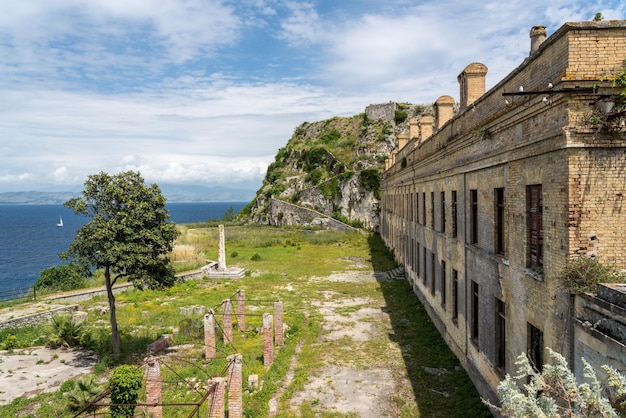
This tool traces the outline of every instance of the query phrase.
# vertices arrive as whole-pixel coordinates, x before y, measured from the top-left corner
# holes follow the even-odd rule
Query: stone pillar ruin
[[[223,300],[223,308],[224,312],[223,319],[223,340],[225,344],[231,344],[232,342],[233,319],[232,318],[232,303],[230,299]]]
[[[154,356],[148,358],[146,361],[146,403],[148,404],[147,409],[148,416],[155,418],[162,418],[162,404],[161,387],[160,364],[159,358]]]
[[[225,418],[225,379],[222,377],[215,377],[209,380],[209,385],[213,385],[214,387],[213,393],[209,396],[208,411],[208,418]]]
[[[218,229],[219,233],[218,254],[218,266],[217,270],[221,272],[226,270],[225,244],[224,225],[219,225]]]
[[[205,348],[205,359],[208,360],[214,359],[216,356],[216,345],[215,322],[215,318],[213,310],[210,310],[209,313],[204,315],[204,326]]]
[[[263,357],[265,367],[270,367],[273,362],[273,331],[272,324],[273,320],[272,315],[265,313],[263,315],[263,334],[264,338],[263,351]]]
[[[283,301],[274,301],[274,322],[275,344],[280,347],[284,345],[284,340],[283,317]]]
[[[229,370],[228,406],[228,418],[243,418],[242,395],[243,388],[242,367],[242,357],[239,353],[234,355],[228,356]]]
[[[239,331],[244,331],[246,326],[245,319],[245,292],[240,289],[237,293],[237,322]]]

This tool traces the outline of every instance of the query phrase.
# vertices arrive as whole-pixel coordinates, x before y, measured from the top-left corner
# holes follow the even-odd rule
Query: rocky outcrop
[[[252,222],[273,225],[311,225],[311,219],[335,219],[352,226],[376,230],[380,224],[378,211],[380,179],[387,155],[396,147],[398,135],[409,133],[409,118],[421,115],[426,107],[390,102],[384,104],[368,106],[364,113],[351,117],[338,117],[314,123],[304,123],[297,128],[285,147],[280,149],[273,163],[269,166],[262,186],[252,203],[249,217]],[[297,208],[314,211],[324,216],[310,218]],[[275,200],[291,204],[279,207]]]

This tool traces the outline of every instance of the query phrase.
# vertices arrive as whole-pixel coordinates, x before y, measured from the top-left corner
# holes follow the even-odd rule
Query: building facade
[[[602,262],[626,269],[626,135],[625,120],[619,101],[622,88],[612,81],[626,68],[626,21],[566,23],[547,39],[545,27],[532,27],[530,54],[522,64],[487,92],[484,85],[488,68],[480,63],[469,64],[458,77],[461,92],[457,111],[453,97],[442,96],[433,104],[434,115],[411,121],[409,135],[399,139],[397,149],[389,156],[381,185],[381,236],[406,270],[408,278],[436,326],[468,372],[482,396],[495,400],[495,389],[506,373],[515,373],[514,359],[524,351],[539,368],[544,362],[548,347],[564,355],[575,366],[575,353],[587,352],[576,347],[575,333],[584,332],[576,320],[575,297],[565,290],[557,278],[571,257],[578,255],[599,257]],[[607,361],[624,371],[624,342],[617,341],[616,359]],[[604,102],[617,101],[619,107],[605,108]]]

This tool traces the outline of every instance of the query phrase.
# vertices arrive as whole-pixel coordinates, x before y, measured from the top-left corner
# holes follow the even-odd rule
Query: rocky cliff
[[[281,225],[298,223],[303,224],[325,224],[317,218],[311,223],[311,217],[305,217],[289,212],[293,206],[272,204],[273,201],[280,200],[340,221],[353,226],[376,230],[379,224],[378,206],[380,195],[380,178],[387,156],[396,146],[398,134],[408,133],[409,119],[420,115],[427,110],[424,106],[390,102],[385,104],[368,106],[364,113],[350,117],[337,117],[323,121],[311,123],[306,122],[297,127],[288,143],[278,151],[274,162],[269,166],[262,185],[248,209],[251,221],[262,224]]]

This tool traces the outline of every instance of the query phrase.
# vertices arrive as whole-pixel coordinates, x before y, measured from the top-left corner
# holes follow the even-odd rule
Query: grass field
[[[261,389],[251,393],[244,390],[245,415],[251,417],[268,417],[268,401],[280,390],[280,411],[277,416],[316,416],[329,417],[352,416],[326,410],[314,401],[304,403],[296,410],[288,408],[291,397],[303,389],[313,374],[324,366],[323,357],[339,363],[347,357],[355,367],[367,367],[392,361],[380,348],[384,342],[376,340],[353,347],[343,343],[320,343],[323,333],[322,318],[314,303],[322,294],[363,299],[386,312],[391,322],[393,344],[401,354],[395,368],[408,376],[410,387],[399,390],[394,399],[396,416],[417,417],[471,417],[490,416],[457,359],[448,349],[406,281],[348,283],[313,279],[351,270],[386,271],[395,267],[395,262],[377,235],[296,229],[279,229],[267,227],[233,226],[226,228],[227,265],[236,265],[246,270],[246,278],[234,280],[196,280],[178,284],[167,290],[133,290],[117,296],[117,315],[122,337],[123,359],[114,360],[105,355],[109,347],[108,321],[94,307],[106,305],[104,298],[81,303],[81,310],[89,312],[87,326],[91,332],[90,347],[103,355],[95,371],[104,381],[118,362],[140,364],[148,344],[164,334],[171,335],[173,344],[183,347],[177,355],[162,358],[163,401],[167,403],[196,403],[209,377],[224,373],[227,355],[237,352],[243,355],[244,383],[249,375],[256,374],[263,383]],[[239,290],[245,291],[247,312],[245,332],[234,331],[232,344],[223,344],[218,337],[218,359],[207,364],[204,359],[202,315],[182,315],[180,308],[199,305],[220,312],[222,301],[234,297]],[[178,253],[173,257],[179,269],[197,268],[207,259],[217,260],[217,228],[181,227],[181,234],[177,242]],[[262,362],[263,335],[256,331],[262,326],[262,313],[272,313],[274,300],[284,301],[284,323],[289,325],[284,346],[277,353],[272,367],[266,368]],[[59,391],[0,407],[0,416],[73,416],[64,410],[63,386]],[[16,347],[43,342],[44,327],[10,331],[17,337]],[[164,417],[187,417],[191,408],[165,408]],[[293,358],[298,360],[293,378],[287,386],[283,383]],[[446,369],[448,373],[438,376],[424,372],[426,368]],[[338,310],[338,314],[350,315],[352,307],[346,306]],[[9,331],[1,331],[0,342],[7,338]],[[200,411],[200,416],[207,416],[206,403]]]

